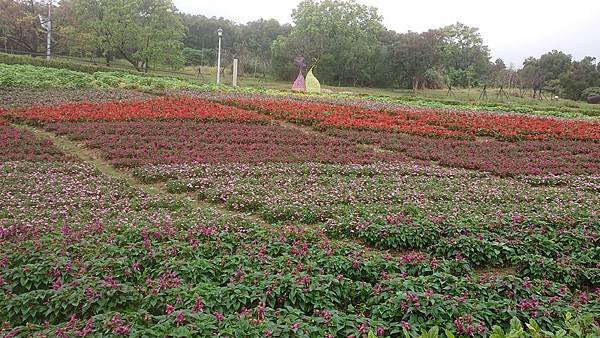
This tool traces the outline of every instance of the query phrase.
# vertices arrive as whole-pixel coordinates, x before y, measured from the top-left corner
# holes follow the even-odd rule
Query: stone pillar
[[[233,60],[233,78],[232,83],[235,88],[237,86],[238,68],[238,60],[237,58]]]

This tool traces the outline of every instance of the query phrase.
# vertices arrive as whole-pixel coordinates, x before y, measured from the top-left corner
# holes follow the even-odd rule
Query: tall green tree
[[[390,56],[393,61],[393,66],[394,74],[397,76],[398,84],[403,87],[410,86],[415,90],[424,88],[426,85],[426,79],[425,75],[428,70],[441,67],[443,64],[443,37],[440,30],[431,30],[421,33],[409,32],[398,36],[391,48]]]
[[[478,28],[467,26],[461,23],[456,24],[444,27],[440,29],[443,41],[444,64],[450,75],[454,84],[464,86],[470,86],[475,82],[483,78],[490,71],[490,55],[489,48],[484,43]]]
[[[182,53],[185,28],[171,0],[78,0],[77,5],[77,12],[81,19],[82,24],[76,28],[82,33],[93,34],[95,46],[104,52],[108,62],[110,53],[115,53],[129,62],[139,71],[143,70],[147,71],[151,64],[161,64],[176,67],[183,65],[183,58]]]
[[[554,50],[545,54],[544,54],[539,58],[538,65],[541,69],[544,74],[545,81],[555,80],[559,79],[560,75],[568,71],[571,65],[572,61],[572,56],[561,51]]]
[[[378,36],[383,30],[382,19],[376,8],[359,4],[355,1],[325,0],[320,1],[310,0],[304,0],[293,10],[292,17],[295,24],[288,37],[283,37],[274,42],[273,52],[282,72],[288,70],[279,77],[290,78],[293,74],[292,60],[296,56],[301,55],[305,57],[309,63],[318,62],[317,75],[326,82],[333,82],[339,85],[346,84],[361,84],[369,80],[367,71],[372,60],[381,51]]]
[[[572,63],[568,70],[560,75],[560,82],[564,90],[566,97],[574,100],[581,99],[586,99],[581,96],[585,89],[592,87],[600,87],[600,74],[596,63],[596,59],[588,56],[577,62],[578,61]]]

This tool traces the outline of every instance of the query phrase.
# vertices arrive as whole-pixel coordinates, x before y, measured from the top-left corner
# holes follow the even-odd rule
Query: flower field
[[[46,107],[26,98],[0,113],[0,294],[0,337],[166,337],[513,337],[595,337],[600,335],[600,130],[598,122],[388,106],[374,110],[350,101],[334,103],[235,95],[219,98],[184,96],[146,97],[116,92],[99,94],[88,102],[61,102]],[[69,101],[80,101],[75,93]]]

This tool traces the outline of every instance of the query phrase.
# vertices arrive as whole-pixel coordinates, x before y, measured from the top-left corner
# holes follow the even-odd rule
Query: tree
[[[221,18],[209,18],[202,15],[197,15],[181,14],[180,16],[184,25],[187,29],[187,33],[183,41],[186,47],[200,50],[206,53],[214,54],[214,61],[211,60],[210,64],[216,63],[217,35],[217,31],[219,28],[223,29],[222,49],[227,50],[232,50],[239,39],[239,26],[232,21]]]
[[[537,64],[541,69],[544,75],[545,81],[555,80],[559,79],[560,75],[568,71],[571,65],[572,61],[572,56],[556,50],[550,52],[542,55],[539,59]]]
[[[545,77],[544,72],[539,63],[538,59],[531,57],[526,59],[523,63],[523,67],[518,73],[520,81],[522,91],[525,91],[527,89],[534,89],[533,97],[535,98],[537,92],[542,90],[544,85]]]
[[[28,52],[33,55],[44,52],[46,47],[45,40],[46,36],[44,30],[41,26],[38,14],[47,15],[47,7],[44,2],[35,0],[0,0],[0,33],[2,36],[2,46],[6,49],[10,48],[15,50]]]
[[[367,71],[370,62],[381,50],[377,37],[384,29],[379,15],[376,8],[359,4],[355,1],[325,0],[320,1],[310,0],[304,0],[293,10],[292,17],[295,24],[288,37],[280,37],[273,45],[273,51],[276,62],[280,77],[289,79],[292,75],[289,66],[295,56],[302,55],[310,62],[318,61],[319,66],[317,72],[320,78],[326,82],[335,82],[339,85],[366,83],[369,78]]]
[[[239,26],[239,42],[235,42],[235,55],[242,59],[243,68],[247,71],[253,71],[255,75],[259,69],[264,74],[271,68],[272,56],[271,48],[273,41],[279,37],[288,35],[291,29],[291,25],[280,25],[278,21],[273,19],[269,20],[261,19],[257,21],[249,22],[245,25]]]
[[[461,23],[456,24],[444,27],[440,29],[443,41],[444,64],[453,78],[452,81],[455,85],[459,85],[469,87],[475,82],[483,77],[489,72],[490,60],[489,48],[483,44],[483,40],[477,28],[467,26]]]
[[[589,56],[583,58],[581,61],[572,63],[568,70],[560,75],[560,83],[564,90],[566,97],[574,100],[586,98],[581,96],[584,90],[590,87],[600,86],[600,74],[594,58]]]
[[[399,35],[397,39],[391,48],[390,56],[393,61],[395,73],[401,86],[411,85],[413,90],[422,89],[425,85],[425,75],[428,70],[438,67],[442,65],[442,46],[443,40],[439,30],[432,30],[423,33],[407,32],[409,33]]]
[[[185,35],[185,29],[171,0],[80,0],[77,6],[82,24],[77,28],[79,32],[93,34],[96,47],[104,52],[108,63],[111,52],[116,52],[135,67],[139,71],[143,70],[148,71],[150,64],[163,64],[175,67],[181,66],[184,61],[182,54],[183,45],[182,41]]]

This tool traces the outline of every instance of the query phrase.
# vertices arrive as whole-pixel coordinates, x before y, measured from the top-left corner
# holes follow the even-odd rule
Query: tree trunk
[[[139,72],[143,71],[141,70],[137,60],[135,60],[131,59],[119,46],[118,50],[121,55],[132,65],[133,65],[138,72]]]

